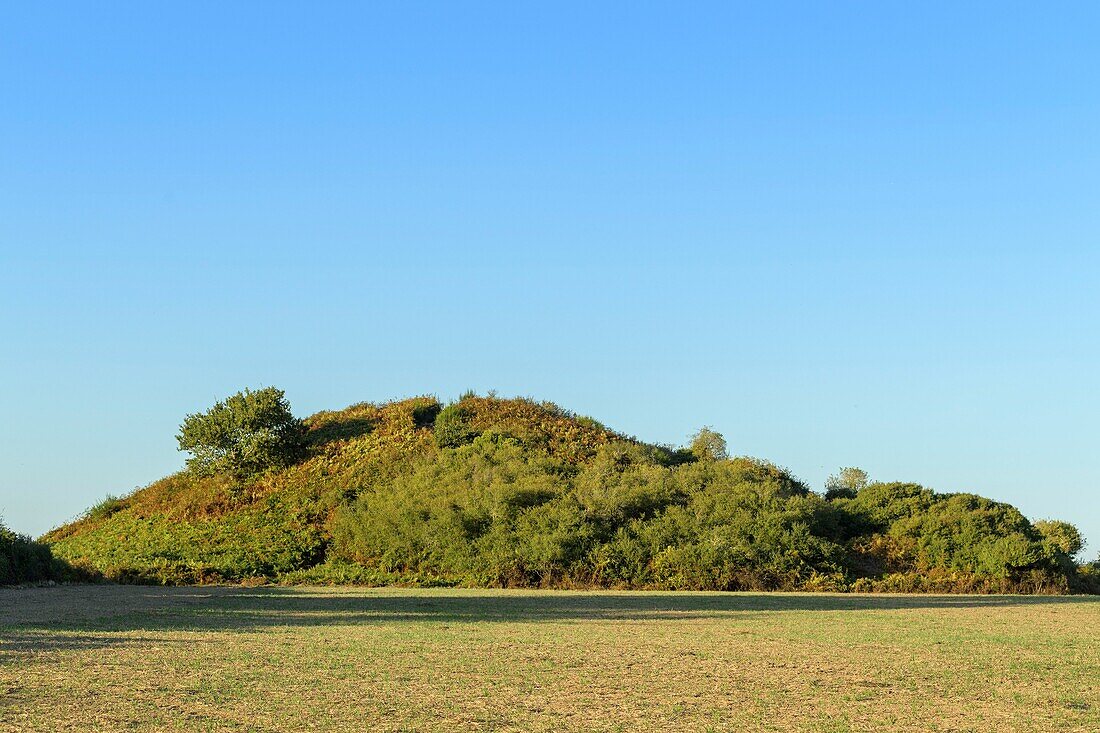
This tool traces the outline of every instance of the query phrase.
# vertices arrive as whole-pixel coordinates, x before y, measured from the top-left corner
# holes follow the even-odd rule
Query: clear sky
[[[915,480],[942,491],[971,491],[1016,504],[1030,517],[1073,520],[1100,547],[1100,389],[1100,7],[1093,3],[501,4],[437,3],[143,3],[16,3],[0,11],[0,509],[13,529],[37,535],[110,493],[125,493],[183,465],[173,437],[182,417],[246,386],[279,385],[298,414],[421,393],[451,398],[467,388],[546,398],[644,439],[678,444],[704,423],[724,432],[733,452],[771,458],[818,488],[839,466],[858,465],[880,480]]]

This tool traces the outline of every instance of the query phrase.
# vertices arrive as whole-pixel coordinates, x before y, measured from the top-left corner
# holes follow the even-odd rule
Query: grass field
[[[571,731],[1100,731],[1100,599],[1073,597],[815,595],[202,587],[68,586],[0,591],[0,731],[124,730]]]

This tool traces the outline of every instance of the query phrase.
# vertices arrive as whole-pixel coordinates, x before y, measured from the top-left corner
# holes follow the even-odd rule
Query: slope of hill
[[[252,580],[564,587],[1060,592],[1091,587],[1095,578],[1077,567],[1063,545],[1011,506],[968,494],[939,494],[912,484],[871,484],[850,497],[825,500],[778,466],[756,459],[697,456],[688,451],[641,443],[547,402],[468,396],[446,408],[430,396],[383,404],[361,404],[307,418],[309,455],[296,465],[246,480],[181,471],[120,499],[111,498],[43,538],[56,556],[74,566],[118,581],[180,583]]]

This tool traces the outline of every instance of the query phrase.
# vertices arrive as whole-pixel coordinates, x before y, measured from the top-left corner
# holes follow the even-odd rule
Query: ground
[[[226,730],[279,731],[1086,731],[1100,731],[1100,599],[1076,597],[842,595],[204,587],[170,588],[102,585],[0,590],[0,731]]]

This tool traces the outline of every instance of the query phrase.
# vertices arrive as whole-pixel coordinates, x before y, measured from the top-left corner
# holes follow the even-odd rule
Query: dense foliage
[[[813,536],[808,527],[821,500],[778,469],[750,461],[700,462],[674,469],[661,466],[646,448],[621,442],[602,446],[587,465],[577,466],[526,450],[516,438],[488,433],[468,445],[416,463],[408,473],[365,494],[338,514],[334,527],[333,553],[339,558],[379,567],[382,571],[446,577],[474,585],[600,585],[697,588],[738,588],[793,587],[819,570],[839,575],[843,550],[834,543]]]
[[[198,473],[230,473],[239,478],[246,478],[270,468],[283,468],[301,459],[305,455],[304,424],[294,417],[282,391],[271,386],[257,391],[245,390],[217,403],[206,412],[187,415],[177,436],[180,450],[191,452],[187,467]]]
[[[56,579],[58,573],[58,569],[47,546],[33,541],[31,538],[14,533],[0,522],[0,585],[10,585],[37,582]]]
[[[641,443],[546,402],[467,395],[449,406],[427,396],[380,405],[366,403],[308,418],[295,452],[282,455],[276,470],[256,471],[251,452],[222,451],[214,460],[167,478],[122,499],[110,498],[78,521],[46,536],[57,555],[113,579],[168,583],[264,578],[295,582],[333,582],[696,589],[769,589],[1057,592],[1095,588],[1096,572],[1074,561],[1082,541],[1073,526],[1063,522],[1030,522],[1011,506],[968,494],[941,494],[912,483],[872,483],[859,469],[844,469],[831,482],[826,496],[811,491],[784,469],[757,459],[729,457],[723,436],[705,427],[682,449]],[[214,425],[235,424],[224,415],[230,397]],[[244,460],[247,471],[229,464]]]
[[[826,482],[825,491],[826,498],[830,500],[841,498],[854,498],[860,490],[866,487],[869,482],[869,478],[866,472],[856,467],[846,467],[841,469],[838,474],[829,476]]]

